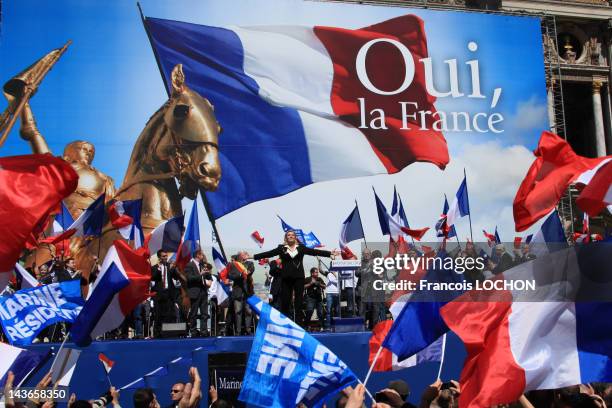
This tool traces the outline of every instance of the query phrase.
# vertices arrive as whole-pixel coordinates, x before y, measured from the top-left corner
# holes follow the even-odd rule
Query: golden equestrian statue
[[[94,146],[84,141],[73,142],[66,146],[64,157],[79,173],[79,184],[76,192],[65,200],[68,208],[75,218],[105,190],[108,200],[128,200],[143,199],[141,221],[145,235],[164,221],[183,214],[181,203],[183,197],[195,199],[198,188],[213,192],[218,186],[221,176],[218,152],[218,138],[221,128],[215,117],[212,103],[187,86],[180,63],[171,71],[172,91],[170,98],[149,120],[135,143],[122,185],[115,193],[112,179],[91,165],[94,155]],[[101,260],[115,239],[123,239],[108,221],[105,226],[101,240],[96,239],[88,243],[76,238],[77,246],[71,244],[71,252],[76,261],[78,269],[87,277],[99,252]],[[21,112],[21,136],[30,143],[33,153],[45,153],[50,151],[44,138],[37,128],[31,109],[26,103]]]

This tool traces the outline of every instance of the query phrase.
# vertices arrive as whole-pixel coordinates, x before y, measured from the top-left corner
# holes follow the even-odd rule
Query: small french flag
[[[251,237],[260,248],[263,247],[264,241],[264,237],[262,237],[258,231],[254,231],[251,235]]]
[[[99,353],[98,357],[104,368],[107,374],[109,374],[115,362],[102,353]]]

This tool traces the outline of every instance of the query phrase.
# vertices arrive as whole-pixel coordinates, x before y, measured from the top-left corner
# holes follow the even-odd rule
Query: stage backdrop
[[[326,247],[336,247],[341,224],[358,200],[367,240],[381,240],[371,186],[375,188],[389,209],[394,185],[401,197],[411,227],[432,227],[442,211],[444,194],[453,197],[466,170],[474,232],[497,228],[503,242],[514,238],[511,202],[531,160],[540,132],[548,126],[540,19],[533,17],[290,0],[180,1],[143,0],[144,25],[134,3],[95,1],[80,3],[59,0],[52,3],[24,0],[3,5],[0,77],[5,81],[44,54],[72,38],[73,44],[45,79],[31,103],[41,131],[54,154],[60,155],[67,143],[81,138],[95,145],[94,167],[114,180],[116,189],[121,186],[138,135],[172,90],[171,70],[181,63],[186,85],[208,99],[214,107],[214,117],[222,129],[218,139],[218,156],[206,160],[218,160],[222,172],[217,189],[207,193],[212,213],[218,218],[219,235],[227,247],[254,247],[249,235],[257,229],[271,246],[283,236],[276,213],[291,225],[314,232]],[[32,150],[14,129],[0,155],[25,154]],[[202,245],[212,245],[210,228],[203,213],[200,224]],[[455,226],[462,241],[470,233],[466,217]],[[190,199],[181,203],[189,216]],[[433,228],[423,239],[435,240]]]

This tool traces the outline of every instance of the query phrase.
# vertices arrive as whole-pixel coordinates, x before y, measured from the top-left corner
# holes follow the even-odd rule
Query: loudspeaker
[[[500,10],[502,7],[502,0],[466,0],[466,7],[485,10]]]
[[[360,332],[364,331],[364,319],[361,317],[355,317],[343,318],[334,317],[332,320],[332,331],[338,333],[356,332]]]
[[[174,338],[184,336],[186,335],[187,327],[187,323],[162,323],[161,334],[161,338]]]

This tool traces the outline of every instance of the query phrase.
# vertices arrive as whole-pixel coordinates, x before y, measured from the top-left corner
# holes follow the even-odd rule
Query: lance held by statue
[[[171,72],[171,96],[150,118],[135,142],[122,185],[116,191],[112,179],[92,164],[96,148],[90,143],[81,140],[69,143],[65,148],[63,158],[70,163],[79,175],[78,189],[65,202],[72,216],[76,219],[102,192],[106,194],[107,207],[114,200],[142,200],[141,223],[145,234],[150,232],[161,223],[183,213],[181,202],[183,197],[195,200],[198,190],[213,191],[217,189],[221,176],[221,170],[218,153],[218,139],[221,129],[210,101],[188,87],[180,63]],[[40,81],[38,72],[47,72],[48,59],[54,64],[64,47],[49,54],[4,85],[5,95],[9,101],[9,106],[2,116],[2,124],[8,123],[8,130],[18,115],[21,119],[20,137],[28,141],[34,153],[51,153],[49,146],[37,126],[28,101]],[[109,221],[105,225],[101,236],[86,241],[81,238],[72,238],[70,246],[78,268],[86,279],[95,265],[96,259],[103,259],[113,241],[122,237]],[[17,91],[7,92],[7,84],[17,84]],[[33,83],[31,77],[36,79]]]

